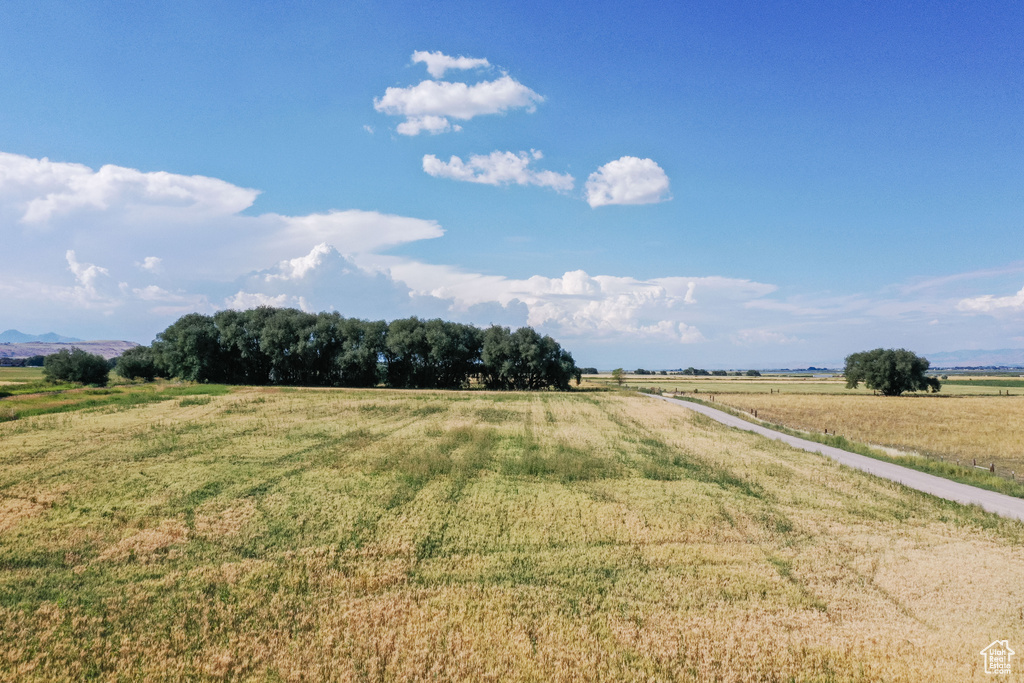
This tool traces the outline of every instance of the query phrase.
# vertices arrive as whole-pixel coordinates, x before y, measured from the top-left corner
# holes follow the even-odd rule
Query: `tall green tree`
[[[161,375],[169,377],[177,377],[187,381],[204,382],[221,382],[229,380],[229,355],[223,352],[220,343],[220,334],[213,317],[195,313],[184,316],[157,335],[153,345],[154,357]]]
[[[519,328],[513,333],[507,327],[493,326],[484,332],[481,357],[483,382],[489,389],[536,390],[550,387],[568,391],[572,379],[579,379],[581,373],[575,364],[570,353],[564,350],[549,336],[542,336],[530,327]]]
[[[855,353],[846,357],[844,372],[847,388],[856,388],[862,380],[868,388],[875,390],[886,396],[897,396],[905,392],[929,390],[936,393],[941,389],[941,382],[936,378],[925,375],[930,365],[928,360],[904,349],[888,349],[879,348],[869,351]]]
[[[126,379],[142,379],[146,381],[152,381],[157,375],[157,368],[151,348],[146,346],[138,346],[127,350],[118,357],[115,370],[120,376]]]

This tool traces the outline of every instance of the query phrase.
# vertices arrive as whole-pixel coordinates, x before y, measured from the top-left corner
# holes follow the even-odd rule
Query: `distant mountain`
[[[1024,349],[999,349],[997,350],[965,350],[924,354],[930,363],[931,367],[984,367],[1017,366],[1024,367]]]
[[[0,333],[0,343],[28,343],[33,342],[56,343],[71,343],[84,341],[81,339],[59,335],[53,332],[40,335],[34,335],[26,334],[14,329],[10,329]]]

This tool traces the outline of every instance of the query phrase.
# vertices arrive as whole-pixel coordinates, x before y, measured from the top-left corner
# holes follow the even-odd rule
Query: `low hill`
[[[56,353],[62,349],[80,348],[90,353],[98,354],[108,359],[121,355],[124,351],[140,345],[135,342],[119,340],[97,340],[93,341],[63,342],[40,342],[0,343],[0,357],[15,358],[25,358],[37,355],[47,355]]]

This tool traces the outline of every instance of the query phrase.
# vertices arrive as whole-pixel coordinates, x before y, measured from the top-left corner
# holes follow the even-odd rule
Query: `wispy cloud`
[[[442,78],[447,70],[466,70],[489,67],[491,65],[486,58],[453,57],[446,55],[439,51],[434,52],[416,51],[412,55],[412,63],[425,63],[429,75],[435,78]]]

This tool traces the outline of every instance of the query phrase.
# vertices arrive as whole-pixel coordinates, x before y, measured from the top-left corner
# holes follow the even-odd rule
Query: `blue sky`
[[[901,345],[921,352],[1024,347],[1024,7],[1019,3],[790,3],[532,3],[411,3],[59,2],[6,0],[0,11],[0,328],[147,342],[182,313],[271,303],[377,319],[413,315],[538,328],[560,340],[583,365],[750,367],[835,363],[854,350]]]

